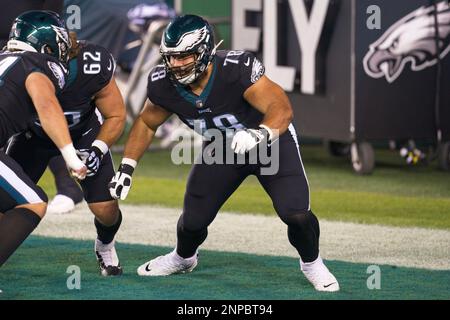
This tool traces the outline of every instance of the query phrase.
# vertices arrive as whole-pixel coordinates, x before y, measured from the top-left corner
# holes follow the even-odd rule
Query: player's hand
[[[134,172],[134,167],[128,164],[122,163],[119,168],[115,175],[112,179],[108,185],[111,196],[115,199],[125,200],[131,187],[132,178],[133,170]]]
[[[231,147],[235,153],[240,154],[244,154],[254,148],[260,143],[264,140],[268,139],[269,135],[266,129],[261,128],[259,129],[249,129],[245,130],[237,131],[232,140]]]
[[[95,146],[92,146],[88,149],[78,149],[77,152],[78,157],[83,161],[87,168],[87,176],[90,177],[95,175],[98,171],[103,157],[103,153],[102,152],[99,148]]]
[[[82,166],[76,169],[74,168],[69,168],[70,170],[71,175],[76,178],[76,179],[81,180],[85,179],[87,173],[87,169],[85,165],[80,161],[80,162]]]
[[[73,176],[78,179],[81,180],[85,179],[87,172],[87,168],[84,164],[77,156],[76,151],[74,148],[72,143],[71,143],[59,149],[65,161],[68,168]]]

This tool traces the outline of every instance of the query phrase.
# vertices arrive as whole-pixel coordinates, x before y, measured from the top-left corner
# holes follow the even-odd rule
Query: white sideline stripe
[[[307,184],[308,188],[308,197],[309,195],[308,204],[308,210],[311,210],[310,192],[310,188],[309,183],[304,167],[301,156],[300,151],[299,143],[298,141],[296,132],[294,127],[292,123],[288,126],[288,129],[291,134],[292,138],[293,138],[296,145],[299,158],[302,168]]]
[[[324,220],[318,215],[321,227],[320,250],[323,259],[349,262],[398,266],[437,270],[450,270],[450,231],[433,229],[396,227],[329,221]],[[273,256],[280,256],[298,258],[298,253],[289,243],[286,233],[286,226],[276,215],[268,216],[220,212],[209,228],[209,236],[199,250],[209,250]],[[173,248],[176,244],[176,225],[182,209],[129,205],[121,203],[123,221],[117,236],[118,243],[140,244]],[[74,212],[67,214],[47,214],[33,234],[42,236],[94,241],[96,234],[91,214],[84,202]],[[141,263],[155,257],[144,255]],[[121,252],[119,248],[118,253],[120,259]]]
[[[39,203],[43,202],[43,201],[36,192],[18,177],[10,168],[0,161],[0,175],[16,190],[31,204],[35,203]]]

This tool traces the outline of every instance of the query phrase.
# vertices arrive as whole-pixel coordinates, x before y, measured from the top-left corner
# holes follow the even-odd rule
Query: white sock
[[[191,262],[190,261],[195,259],[197,255],[197,251],[192,257],[186,258],[184,258],[179,255],[176,250],[176,249],[175,247],[174,252],[176,259],[183,260],[183,261],[187,261]]]
[[[315,260],[311,262],[303,262],[300,257],[301,270],[309,270],[313,269],[318,265],[324,264],[323,263],[323,261],[319,253],[319,255],[316,260]]]

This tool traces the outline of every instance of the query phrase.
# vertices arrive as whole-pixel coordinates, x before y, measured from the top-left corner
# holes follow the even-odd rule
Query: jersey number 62
[[[86,74],[97,74],[100,72],[101,68],[100,62],[101,60],[101,53],[96,51],[95,54],[94,54],[90,52],[84,52],[83,55],[83,60],[86,61],[92,61],[89,63],[85,62],[83,68],[83,72]]]

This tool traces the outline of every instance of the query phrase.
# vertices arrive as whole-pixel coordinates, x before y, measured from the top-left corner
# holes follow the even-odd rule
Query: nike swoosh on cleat
[[[149,265],[151,264],[147,264],[145,268],[145,271],[150,272],[151,270],[150,268],[149,270]]]
[[[322,286],[325,288],[326,288],[336,283],[337,282],[334,282],[327,285]]]

